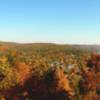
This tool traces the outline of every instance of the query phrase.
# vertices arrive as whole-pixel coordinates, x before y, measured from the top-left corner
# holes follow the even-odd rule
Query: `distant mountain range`
[[[0,42],[0,46],[2,46],[13,47],[20,46],[25,47],[23,46],[28,47],[32,47],[30,46],[35,47],[43,47],[52,46],[56,46],[67,47],[65,46],[69,47],[67,46],[71,47],[84,50],[95,51],[100,52],[100,45],[83,45],[73,44],[75,45],[71,44],[62,44],[48,43],[21,43],[7,42]]]

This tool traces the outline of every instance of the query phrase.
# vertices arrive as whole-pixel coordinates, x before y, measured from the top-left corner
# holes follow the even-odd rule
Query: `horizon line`
[[[58,42],[45,42],[41,41],[35,42],[24,42],[12,41],[4,41],[0,40],[0,43],[9,43],[22,44],[36,44],[34,43],[40,44],[38,43],[43,44],[43,43],[46,44],[50,44],[63,45],[100,45],[99,43],[70,43]]]

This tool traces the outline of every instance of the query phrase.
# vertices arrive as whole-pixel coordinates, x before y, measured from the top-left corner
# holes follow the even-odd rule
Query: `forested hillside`
[[[100,46],[92,46],[92,50],[90,45],[90,48],[86,46],[64,45],[51,44],[43,43],[25,44],[9,43],[1,42],[0,45],[0,100],[95,100],[93,99],[98,100],[100,99],[100,50]]]

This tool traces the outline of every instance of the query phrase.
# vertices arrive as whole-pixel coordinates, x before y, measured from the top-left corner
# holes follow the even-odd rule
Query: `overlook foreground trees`
[[[93,99],[98,100],[100,99],[100,55],[98,54],[93,54],[90,60],[88,60],[87,65],[88,68],[82,71],[82,80],[79,82],[81,82],[80,85],[81,92],[83,96],[83,100],[95,100]]]
[[[72,95],[72,91],[70,87],[69,83],[63,71],[64,70],[58,69],[54,69],[50,68],[46,74],[45,74],[43,79],[39,79],[38,76],[36,76],[34,75],[25,82],[25,86],[26,90],[29,94],[29,98],[31,98],[37,100],[73,100],[71,99]]]

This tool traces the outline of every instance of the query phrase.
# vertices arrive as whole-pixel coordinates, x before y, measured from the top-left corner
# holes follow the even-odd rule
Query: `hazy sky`
[[[100,0],[0,0],[0,40],[3,41],[25,42],[47,42],[66,43],[74,43],[72,44],[80,43],[85,44],[83,43],[90,44],[100,44]]]

